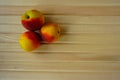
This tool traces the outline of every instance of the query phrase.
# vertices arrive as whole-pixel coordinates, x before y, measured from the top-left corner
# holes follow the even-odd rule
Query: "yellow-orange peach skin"
[[[28,51],[32,51],[39,47],[40,43],[40,39],[38,35],[37,34],[37,33],[30,31],[28,31],[24,33],[20,36],[20,38],[19,42],[21,47],[25,50]]]
[[[42,27],[40,32],[42,36],[43,40],[45,40],[45,41],[50,43],[56,41],[60,36],[60,31],[61,33],[59,25],[54,23],[50,23],[48,24],[47,24]]]

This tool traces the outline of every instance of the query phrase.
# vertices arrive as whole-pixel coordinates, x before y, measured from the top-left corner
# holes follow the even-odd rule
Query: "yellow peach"
[[[28,31],[26,32],[25,32],[20,36],[19,43],[22,48],[27,51],[32,51],[39,47],[41,40],[40,42],[40,37],[39,36],[36,32]]]
[[[47,23],[49,24],[45,24],[41,29],[40,32],[43,39],[44,40],[47,42],[51,43],[52,42],[56,41],[60,36],[60,31],[61,33],[59,25],[55,23]]]

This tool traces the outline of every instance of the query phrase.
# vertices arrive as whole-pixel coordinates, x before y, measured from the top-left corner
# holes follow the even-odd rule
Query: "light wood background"
[[[120,80],[120,0],[0,0],[0,80]],[[56,22],[60,24],[62,28],[62,35],[60,39],[52,44],[45,44],[41,46],[37,50],[32,53],[28,53],[22,50],[18,43],[19,36],[26,30],[22,26],[20,22],[20,17],[22,13],[30,9],[35,9],[39,10],[45,14],[47,22]]]

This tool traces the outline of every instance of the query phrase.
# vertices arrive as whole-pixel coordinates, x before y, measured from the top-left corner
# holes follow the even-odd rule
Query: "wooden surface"
[[[120,0],[0,0],[0,80],[120,80]],[[32,53],[28,53],[22,50],[19,45],[18,41],[20,34],[26,30],[22,26],[20,22],[20,17],[22,13],[30,9],[35,9],[39,10],[45,14],[47,22],[56,22],[60,24],[62,28],[62,35],[60,39],[52,44],[45,44],[41,46],[37,50]]]

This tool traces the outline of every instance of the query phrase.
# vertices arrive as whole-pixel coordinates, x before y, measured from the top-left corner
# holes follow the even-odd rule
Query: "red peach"
[[[28,11],[27,11],[23,14],[21,18],[22,18],[21,22],[24,27],[29,30],[33,31],[38,30],[42,27],[45,22],[44,15],[40,12],[36,10],[30,10]]]

